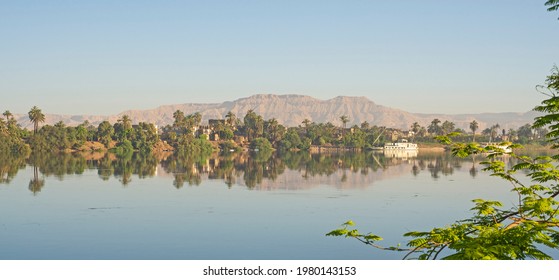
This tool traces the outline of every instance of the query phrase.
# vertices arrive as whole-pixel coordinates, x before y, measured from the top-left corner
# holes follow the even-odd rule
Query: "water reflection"
[[[17,174],[20,169],[24,169],[27,165],[25,157],[16,157],[12,155],[4,155],[0,154],[0,184],[8,184],[15,178]]]
[[[475,178],[481,169],[480,162],[484,157],[472,157],[464,159],[455,158],[448,152],[421,151],[416,154],[403,156],[373,152],[364,153],[312,154],[304,152],[297,152],[281,154],[270,153],[247,153],[205,156],[194,156],[190,154],[147,154],[131,153],[120,155],[109,153],[93,153],[57,154],[35,153],[26,158],[19,158],[11,156],[0,156],[0,184],[9,184],[16,176],[18,172],[28,166],[33,168],[33,175],[29,182],[29,190],[35,194],[41,191],[48,183],[45,178],[53,177],[59,180],[64,180],[65,176],[83,174],[89,170],[96,170],[98,177],[102,180],[116,179],[124,186],[129,186],[133,181],[156,176],[172,178],[172,186],[178,189],[188,186],[198,186],[205,180],[221,180],[229,189],[235,185],[245,186],[250,189],[307,188],[317,185],[326,184],[342,188],[351,188],[366,187],[376,181],[412,173],[415,177],[427,172],[433,180],[453,175],[456,170],[467,168],[471,177]]]
[[[38,167],[37,166],[33,166],[33,178],[30,180],[29,185],[29,189],[34,195],[39,192],[40,192],[42,188],[45,184],[45,180],[44,179],[39,177]]]

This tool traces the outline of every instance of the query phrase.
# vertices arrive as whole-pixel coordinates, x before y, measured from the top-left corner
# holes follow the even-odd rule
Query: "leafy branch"
[[[437,137],[438,142],[451,146],[453,156],[464,157],[480,154],[485,156],[484,171],[509,182],[512,186],[511,190],[518,195],[518,203],[504,210],[501,202],[478,199],[473,200],[472,217],[458,221],[446,227],[437,227],[425,232],[408,232],[403,235],[411,238],[406,247],[396,246],[385,247],[378,244],[383,238],[372,233],[362,234],[355,228],[355,224],[351,221],[346,222],[339,228],[330,232],[327,236],[341,236],[353,238],[365,244],[378,249],[396,251],[407,251],[403,258],[408,259],[414,258],[423,260],[436,259],[446,250],[444,259],[552,259],[543,250],[544,248],[559,249],[559,203],[556,198],[559,194],[559,155],[531,157],[519,155],[512,151],[522,148],[522,146],[508,142],[482,146],[477,143],[463,143],[453,142],[451,138],[457,135],[453,133]],[[546,136],[554,149],[559,147],[559,68],[554,67],[551,75],[547,78],[545,87],[549,92],[548,98],[533,110],[547,114],[535,119],[533,127],[548,127],[550,131]],[[504,157],[514,160],[515,164],[509,167],[504,161]],[[530,183],[523,183],[527,178]]]

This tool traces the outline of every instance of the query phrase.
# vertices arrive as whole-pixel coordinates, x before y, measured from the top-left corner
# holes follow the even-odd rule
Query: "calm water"
[[[273,259],[401,259],[402,253],[378,251],[360,244],[357,240],[324,236],[350,218],[354,220],[361,231],[375,233],[385,238],[384,245],[406,244],[402,234],[412,230],[427,230],[434,226],[442,226],[468,216],[474,198],[496,199],[510,205],[516,198],[509,190],[508,184],[481,171],[482,166],[471,159],[457,160],[444,153],[421,153],[415,158],[393,158],[371,153],[336,155],[289,154],[281,158],[263,154],[252,156],[245,155],[214,158],[192,158],[167,155],[144,157],[133,155],[118,158],[113,155],[57,156],[35,155],[28,159],[7,158],[0,160],[0,238],[1,242],[0,259]]]

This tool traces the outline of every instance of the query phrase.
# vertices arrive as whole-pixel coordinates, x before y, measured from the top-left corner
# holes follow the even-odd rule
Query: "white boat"
[[[411,143],[409,143],[406,139],[402,139],[400,142],[386,143],[383,148],[384,151],[397,151],[414,150],[418,150],[418,148],[417,144]]]

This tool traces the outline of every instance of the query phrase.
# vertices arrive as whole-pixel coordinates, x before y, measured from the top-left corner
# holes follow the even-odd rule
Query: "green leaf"
[[[357,229],[354,229],[350,231],[346,234],[346,236],[351,237],[356,237],[361,236],[361,235]]]
[[[346,229],[338,229],[334,230],[326,234],[326,236],[345,236],[348,232],[348,230]]]
[[[373,234],[369,234],[363,237],[367,240],[374,241],[378,241],[383,240],[383,238],[379,236]]]

